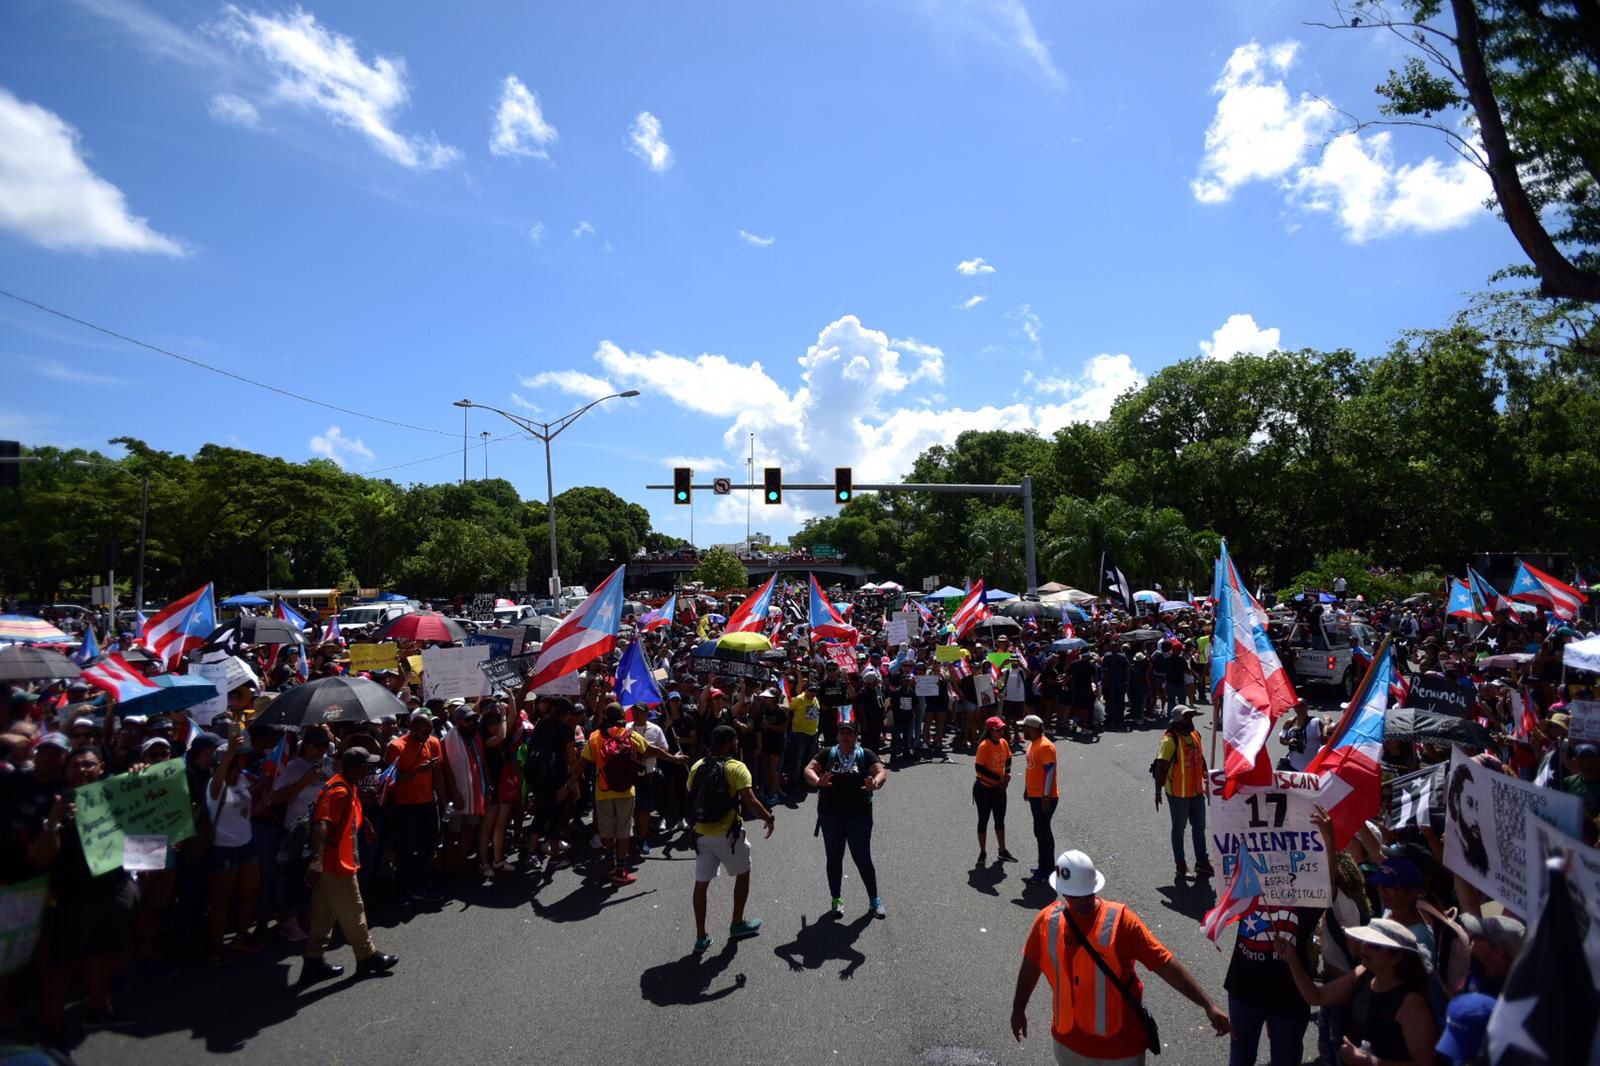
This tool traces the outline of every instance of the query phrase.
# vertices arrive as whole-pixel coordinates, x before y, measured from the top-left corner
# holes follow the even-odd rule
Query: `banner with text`
[[[1331,860],[1311,819],[1321,796],[1322,777],[1286,771],[1275,771],[1271,784],[1240,786],[1231,798],[1222,799],[1227,776],[1220,770],[1210,773],[1212,793],[1208,826],[1222,885],[1232,877],[1241,840],[1250,861],[1255,865],[1262,889],[1261,900],[1271,906],[1331,907]]]
[[[126,841],[129,836],[160,836],[172,844],[190,838],[194,833],[185,763],[172,759],[136,773],[120,774],[76,789],[76,827],[90,873],[96,877],[123,866],[127,853]]]
[[[489,682],[478,665],[490,657],[491,648],[482,645],[474,647],[440,648],[430,647],[424,649],[422,655],[425,699],[473,698],[489,693]]]
[[[349,645],[348,650],[350,661],[349,667],[352,672],[358,672],[387,669],[396,669],[399,663],[399,651],[398,644],[388,641],[377,643],[354,643]]]

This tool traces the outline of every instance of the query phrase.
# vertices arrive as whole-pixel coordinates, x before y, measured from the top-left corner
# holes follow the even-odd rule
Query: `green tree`
[[[748,576],[743,564],[736,555],[726,549],[713,547],[702,555],[700,561],[692,573],[693,579],[700,582],[708,589],[723,589],[742,588],[748,585]]]

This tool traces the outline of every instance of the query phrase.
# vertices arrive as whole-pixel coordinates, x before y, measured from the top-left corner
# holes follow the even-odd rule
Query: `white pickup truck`
[[[1353,695],[1361,679],[1360,671],[1353,663],[1353,649],[1358,644],[1370,653],[1376,649],[1379,638],[1377,632],[1365,623],[1348,621],[1323,615],[1320,626],[1310,621],[1296,621],[1291,625],[1284,646],[1285,654],[1293,658],[1294,675],[1298,684],[1325,684],[1338,686],[1346,699]]]

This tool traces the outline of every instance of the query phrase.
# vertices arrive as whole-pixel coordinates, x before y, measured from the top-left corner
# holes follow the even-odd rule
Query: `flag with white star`
[[[616,672],[616,690],[619,704],[625,708],[641,703],[647,705],[660,704],[663,700],[640,644],[635,640],[630,642],[620,657]]]
[[[1582,946],[1583,940],[1559,858],[1552,862],[1547,898],[1530,935],[1512,966],[1489,1023],[1487,1033],[1491,1066],[1527,1066],[1600,1061],[1596,1038],[1600,993]]]

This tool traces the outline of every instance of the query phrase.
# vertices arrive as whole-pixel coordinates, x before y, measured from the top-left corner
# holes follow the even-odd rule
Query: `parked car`
[[[408,600],[394,602],[359,604],[346,608],[338,614],[340,633],[347,639],[363,637],[392,620],[417,609]]]

